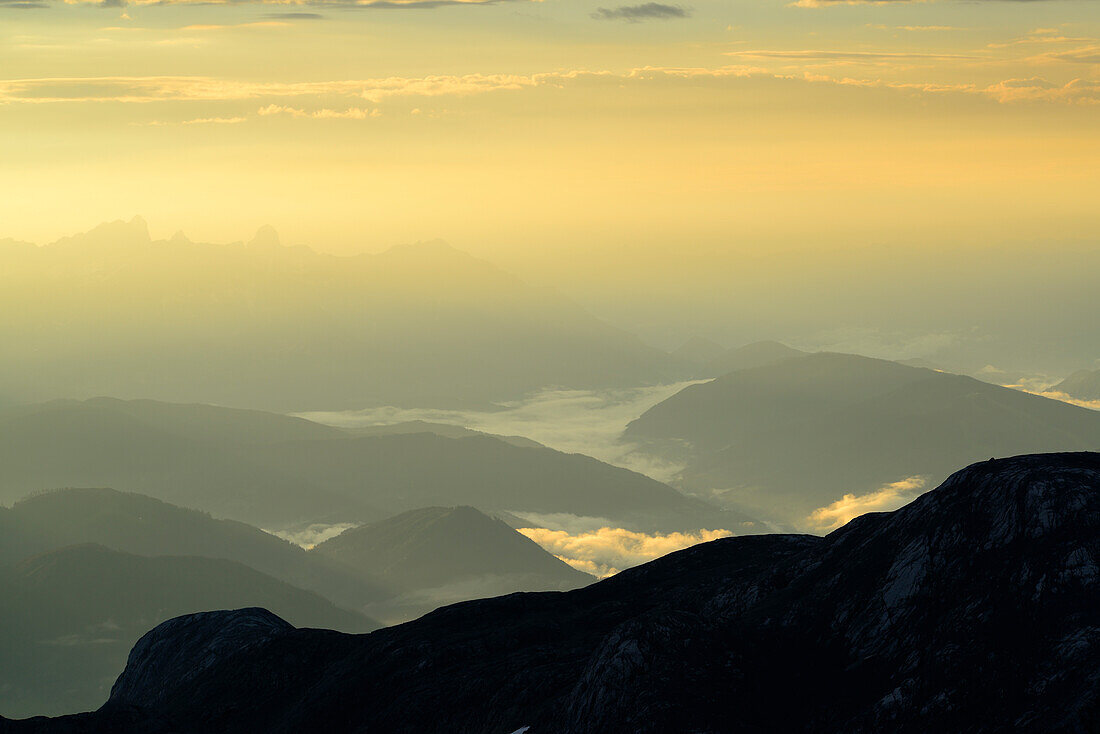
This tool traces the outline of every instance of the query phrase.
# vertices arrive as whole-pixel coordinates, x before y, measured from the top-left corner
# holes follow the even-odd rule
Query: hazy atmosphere
[[[0,732],[294,732],[302,730],[527,734],[620,732],[1089,732],[1100,719],[1100,206],[1100,4],[1087,0],[768,0],[626,3],[571,0],[0,0]]]

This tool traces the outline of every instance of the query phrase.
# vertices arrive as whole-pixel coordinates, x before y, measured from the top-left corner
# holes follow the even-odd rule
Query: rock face
[[[175,618],[163,623],[142,637],[133,648],[125,670],[112,688],[108,707],[130,706],[154,710],[170,697],[172,691],[203,675],[210,669],[219,665],[229,656],[241,653],[286,634],[295,628],[264,608],[248,608],[235,611],[198,613]]]
[[[513,595],[451,606],[408,624],[357,637],[313,630],[291,630],[256,611],[176,619],[152,631],[136,649],[110,703],[97,713],[61,720],[9,724],[11,731],[149,731],[158,723],[179,732],[332,731],[511,733],[666,732],[1088,732],[1100,719],[1100,454],[1028,455],[972,465],[900,511],[863,516],[827,537],[771,535],[725,539],[687,549],[574,592]]]

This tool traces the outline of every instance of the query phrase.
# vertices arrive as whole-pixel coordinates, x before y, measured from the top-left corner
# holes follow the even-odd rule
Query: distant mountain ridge
[[[60,401],[0,410],[0,501],[13,501],[37,489],[99,486],[146,494],[173,503],[272,529],[304,523],[360,523],[376,521],[414,508],[467,504],[488,511],[567,513],[608,518],[633,529],[694,529],[752,522],[748,517],[727,513],[645,476],[580,455],[561,453],[521,439],[505,439],[456,428],[423,427],[423,431],[371,429],[368,436],[282,415],[207,406],[95,399],[87,401]]]
[[[980,734],[1022,729],[1040,734],[1089,731],[1100,715],[1100,454],[1080,453],[1023,456],[974,464],[901,510],[864,516],[828,536],[769,535],[724,539],[687,549],[574,592],[515,595],[451,606],[412,623],[356,637],[314,630],[296,630],[261,608],[185,616],[150,631],[138,644],[107,705],[95,713],[63,719],[7,723],[9,732],[292,732],[321,727],[333,731],[559,734],[781,731],[860,734],[965,731]]]
[[[1100,370],[1079,370],[1068,377],[1053,387],[1052,390],[1066,394],[1075,399],[1089,401],[1100,400]]]
[[[803,356],[807,353],[778,342],[769,340],[754,342],[728,349],[710,340],[698,337],[694,337],[672,352],[673,356],[692,364],[697,375],[701,377],[716,377],[737,370],[771,365],[796,357]]]
[[[599,388],[672,381],[682,376],[682,365],[668,355],[599,320],[557,293],[528,285],[492,265],[438,242],[396,247],[381,254],[340,257],[281,245],[272,229],[264,228],[248,246],[195,244],[182,235],[154,242],[143,220],[110,223],[40,248],[0,244],[0,310],[8,315],[0,326],[0,341],[9,348],[0,370],[0,392],[21,400],[102,395],[223,404],[283,411],[344,410],[382,404],[451,407],[512,399],[548,385]]]
[[[11,528],[17,531],[22,540],[11,539],[0,546],[0,566],[61,547],[80,545],[99,545],[142,556],[189,556],[232,560],[300,588],[309,589],[351,609],[393,594],[391,589],[379,579],[371,579],[367,573],[352,571],[328,559],[310,554],[299,547],[241,522],[215,519],[199,511],[185,509],[137,493],[124,493],[108,489],[71,489],[38,493],[0,511],[0,530]]]
[[[1034,451],[1091,450],[1100,448],[1100,413],[965,377],[856,355],[818,353],[785,360],[771,365],[735,371],[707,383],[690,386],[646,412],[627,427],[623,438],[658,456],[672,456],[686,463],[676,483],[687,491],[722,500],[749,513],[802,528],[812,512],[850,495],[859,496],[876,492],[885,485],[917,477],[929,487],[946,477],[953,467],[984,458]]]
[[[350,529],[314,547],[311,553],[327,557],[363,572],[398,590],[397,598],[366,606],[366,612],[385,621],[412,619],[447,603],[520,591],[571,590],[594,582],[594,577],[573,568],[506,524],[471,507],[460,506],[451,508],[431,507],[406,512],[379,522]]]
[[[537,576],[567,589],[593,582],[593,576],[576,570],[549,554],[536,544],[504,523],[468,506],[450,508],[432,507],[410,511],[379,522],[348,530],[316,546],[313,551],[361,569],[395,586],[406,588],[422,588],[445,584],[468,575],[495,574],[511,574]]]

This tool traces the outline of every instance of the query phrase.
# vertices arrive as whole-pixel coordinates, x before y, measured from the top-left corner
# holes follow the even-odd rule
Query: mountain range
[[[177,615],[214,609],[262,605],[297,625],[359,632],[379,627],[378,618],[388,623],[404,622],[448,603],[523,590],[574,589],[595,579],[568,566],[507,525],[469,507],[422,509],[371,525],[351,529],[309,551],[243,523],[216,519],[144,496],[101,489],[72,489],[41,493],[0,511],[0,648],[6,665],[0,666],[0,712],[10,716],[71,713],[99,706],[124,665],[127,651],[149,627]]]
[[[768,365],[737,370],[709,382],[693,385],[651,408],[627,427],[623,438],[643,451],[684,463],[676,482],[685,491],[791,527],[808,527],[811,514],[851,495],[855,499],[903,485],[929,487],[944,479],[955,467],[985,458],[1029,452],[1100,449],[1100,412],[952,374],[854,355],[819,353],[795,357]]]
[[[103,395],[234,405],[283,411],[344,410],[380,404],[443,407],[479,405],[515,398],[550,384],[586,389],[672,381],[684,368],[672,357],[601,321],[556,292],[531,286],[489,264],[436,241],[398,247],[379,254],[340,257],[282,245],[273,230],[264,227],[248,244],[214,245],[191,242],[181,234],[167,240],[152,240],[144,220],[110,223],[42,247],[0,241],[0,339],[5,355],[0,364],[0,392],[24,403],[64,395],[81,398]]]
[[[11,502],[34,490],[67,487],[106,487],[143,494],[273,530],[308,523],[361,523],[378,521],[401,512],[431,506],[471,505],[486,511],[577,514],[606,518],[624,527],[647,531],[739,526],[751,518],[724,511],[642,475],[577,454],[564,454],[521,439],[500,439],[483,434],[429,427],[414,433],[404,424],[391,433],[376,428],[363,435],[284,415],[207,406],[100,398],[83,401],[57,401],[0,409],[0,501]]]
[[[899,511],[865,515],[827,536],[768,535],[723,539],[681,551],[576,591],[512,595],[450,606],[408,624],[358,636],[296,628],[267,610],[253,608],[185,616],[163,623],[138,641],[106,704],[94,714],[3,724],[4,732],[252,732],[341,731],[527,733],[800,731],[818,733],[968,731],[1085,732],[1100,716],[1100,454],[1078,453],[1024,456],[975,463]]]

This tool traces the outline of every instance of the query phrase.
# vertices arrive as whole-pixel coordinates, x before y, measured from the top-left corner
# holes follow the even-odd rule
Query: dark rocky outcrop
[[[247,626],[257,612],[226,612],[162,624],[135,651],[120,684],[127,692],[94,714],[63,720],[8,724],[9,731],[139,731],[163,724],[181,732],[326,731],[417,732],[541,733],[634,732],[1082,732],[1095,731],[1100,712],[1100,454],[1081,453],[1025,456],[974,464],[901,510],[864,516],[826,537],[771,535],[725,539],[687,549],[574,592],[521,594],[454,605],[407,624],[361,636],[285,628],[273,619],[215,652],[220,627]],[[180,665],[196,674],[179,676]]]

